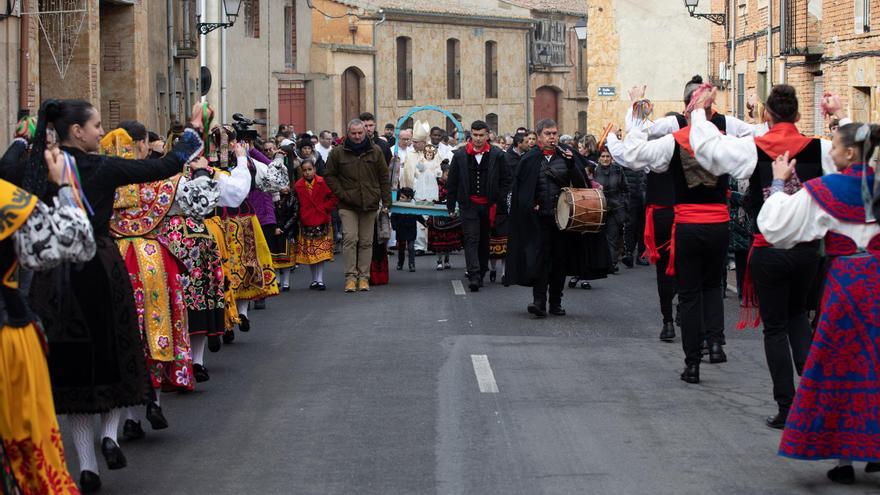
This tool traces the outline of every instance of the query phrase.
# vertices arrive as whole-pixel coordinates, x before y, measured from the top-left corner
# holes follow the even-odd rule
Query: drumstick
[[[606,125],[603,133],[600,138],[598,142],[598,147],[599,153],[605,149],[605,143],[609,134],[614,126],[612,123]]]

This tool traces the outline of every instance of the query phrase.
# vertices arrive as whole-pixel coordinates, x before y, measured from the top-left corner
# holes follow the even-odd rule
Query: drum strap
[[[726,223],[730,221],[729,211],[727,205],[723,203],[709,203],[705,204],[679,204],[674,206],[675,217],[672,228],[670,244],[670,258],[666,273],[669,276],[675,276],[676,228],[677,224],[707,224]]]

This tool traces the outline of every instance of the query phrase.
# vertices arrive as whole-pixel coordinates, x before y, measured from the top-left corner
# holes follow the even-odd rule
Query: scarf
[[[755,138],[755,144],[773,160],[787,151],[790,153],[790,157],[796,157],[812,140],[812,139],[802,135],[797,129],[794,124],[785,122],[775,124],[765,135]]]
[[[552,156],[555,154],[556,150],[557,149],[553,148],[547,147],[549,148],[542,148],[542,152],[544,156]]]
[[[467,142],[466,150],[467,154],[474,156],[478,154],[482,154],[486,153],[490,151],[490,146],[487,141],[482,148],[478,150],[474,148],[472,140]]]
[[[344,143],[345,148],[348,149],[358,155],[361,155],[369,150],[373,145],[372,141],[368,138],[365,138],[361,143],[357,144],[350,140],[350,138],[346,137]]]

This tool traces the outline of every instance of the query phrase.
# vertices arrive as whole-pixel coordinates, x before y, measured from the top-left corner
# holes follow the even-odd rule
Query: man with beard
[[[558,124],[550,118],[537,123],[537,146],[523,156],[518,165],[511,195],[510,226],[508,243],[507,282],[533,288],[533,301],[527,308],[529,313],[539,318],[547,317],[548,290],[549,296],[550,314],[561,316],[567,314],[562,306],[563,289],[566,275],[573,275],[583,279],[606,278],[609,267],[609,256],[604,232],[597,234],[583,234],[559,230],[555,220],[556,206],[563,187],[590,188],[590,182],[587,178],[585,159],[570,148],[558,145]]]

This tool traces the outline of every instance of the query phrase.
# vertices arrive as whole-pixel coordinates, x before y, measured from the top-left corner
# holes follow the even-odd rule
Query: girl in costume
[[[777,247],[790,248],[798,243],[824,239],[826,255],[829,259],[824,285],[819,321],[793,403],[788,414],[779,450],[779,455],[804,460],[838,459],[839,465],[827,473],[833,482],[852,484],[854,480],[853,460],[868,462],[867,472],[880,471],[880,403],[876,399],[880,393],[880,311],[880,227],[870,211],[870,202],[874,189],[874,169],[867,164],[880,142],[880,125],[848,124],[840,127],[834,135],[830,155],[840,173],[827,175],[804,182],[802,190],[790,195],[784,192],[785,184],[792,176],[796,160],[789,161],[789,154],[780,155],[773,164],[773,183],[769,197],[758,215],[758,225],[766,240]]]
[[[289,186],[280,191],[278,198],[274,203],[275,215],[277,224],[270,243],[273,264],[276,270],[276,274],[282,292],[290,291],[290,275],[296,264],[295,242],[298,231],[299,204],[297,194]]]
[[[168,423],[162,412],[159,399],[161,389],[191,391],[194,387],[191,347],[187,322],[191,309],[193,330],[204,331],[204,320],[199,317],[199,300],[210,299],[216,306],[219,284],[210,272],[203,274],[201,268],[191,265],[201,260],[201,250],[217,259],[209,269],[219,269],[219,255],[210,251],[210,244],[195,250],[195,235],[187,235],[187,229],[181,227],[189,216],[192,229],[197,229],[201,218],[212,211],[219,195],[218,184],[211,180],[206,161],[191,163],[189,176],[178,174],[168,179],[149,183],[128,185],[117,188],[110,228],[126,263],[134,292],[134,298],[152,389],[146,415],[154,430],[168,428]],[[124,121],[119,128],[106,135],[100,142],[104,155],[128,159],[142,159],[149,155],[146,127],[135,121]],[[126,438],[141,438],[143,434],[135,408],[129,408],[123,430]],[[204,275],[208,275],[208,287],[213,285],[214,293],[207,293]]]
[[[56,415],[46,358],[47,346],[41,325],[28,306],[25,296],[19,292],[19,265],[30,270],[48,270],[64,262],[85,263],[95,255],[95,244],[91,225],[68,181],[72,178],[70,169],[65,174],[65,157],[58,152],[45,152],[44,159],[49,165],[51,180],[60,186],[54,208],[41,202],[33,195],[4,180],[0,180],[0,195],[5,221],[0,228],[0,297],[4,302],[7,319],[0,332],[0,434],[4,464],[4,494],[80,494],[68,470]],[[19,160],[27,156],[27,141],[17,138],[4,158],[4,165],[20,165]]]
[[[427,220],[428,230],[428,250],[437,254],[437,271],[451,268],[450,252],[459,251],[463,248],[463,235],[460,217],[436,217],[432,216]],[[438,185],[438,203],[445,203],[447,193],[446,182],[448,175],[448,163],[444,163],[441,177],[437,179]]]
[[[326,287],[323,281],[323,269],[325,261],[332,261],[334,242],[331,214],[337,203],[337,199],[330,190],[323,178],[317,175],[314,163],[310,160],[304,160],[299,167],[304,177],[297,181],[294,187],[299,205],[299,232],[297,238],[295,250],[296,263],[309,265],[313,280],[309,289],[324,291]]]
[[[185,130],[169,154],[157,160],[128,160],[96,154],[104,135],[100,113],[90,103],[79,100],[47,100],[41,106],[31,159],[23,187],[41,197],[50,192],[46,177],[47,164],[43,156],[47,124],[53,125],[62,149],[74,158],[81,186],[93,214],[90,218],[97,246],[96,257],[78,266],[64,265],[52,271],[35,275],[31,293],[31,303],[45,326],[49,342],[49,367],[57,412],[69,415],[73,441],[86,482],[82,484],[84,491],[95,490],[100,484],[94,447],[96,415],[101,419],[102,452],[110,469],[121,469],[128,464],[116,440],[123,409],[145,403],[147,379],[133,292],[127,269],[116,244],[111,237],[109,228],[116,188],[127,184],[157,181],[177,174],[201,152],[203,144],[200,135],[203,123],[202,106],[194,107],[190,128]]]

